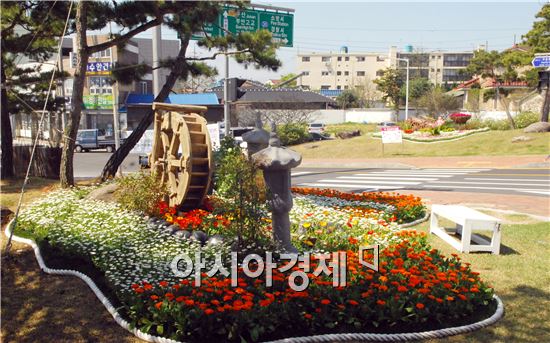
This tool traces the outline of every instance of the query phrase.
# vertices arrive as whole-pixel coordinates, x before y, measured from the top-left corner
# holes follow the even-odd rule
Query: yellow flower
[[[327,224],[327,222],[323,221],[322,221],[318,224],[322,227],[325,227]]]
[[[307,222],[303,224],[304,229],[305,228],[309,228],[311,225],[311,224]]]

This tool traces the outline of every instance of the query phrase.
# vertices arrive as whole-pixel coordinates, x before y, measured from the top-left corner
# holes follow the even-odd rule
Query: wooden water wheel
[[[167,184],[169,205],[179,207],[183,212],[200,206],[209,189],[213,170],[213,160],[211,143],[206,124],[206,120],[200,115],[206,111],[207,107],[153,103],[153,108],[155,112],[154,125],[154,136],[153,147],[149,161],[152,172],[158,176],[161,183]]]

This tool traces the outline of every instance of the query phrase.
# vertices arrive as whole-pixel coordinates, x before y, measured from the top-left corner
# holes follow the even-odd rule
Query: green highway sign
[[[204,32],[193,35],[192,39],[199,39],[204,38],[205,34],[212,37],[223,36],[228,32],[232,34],[238,34],[244,32],[254,32],[263,29],[269,30],[272,34],[274,41],[281,44],[281,46],[289,47],[293,47],[293,22],[294,16],[292,13],[268,11],[261,9],[241,9],[232,6],[224,5],[223,9],[215,22],[205,25]]]

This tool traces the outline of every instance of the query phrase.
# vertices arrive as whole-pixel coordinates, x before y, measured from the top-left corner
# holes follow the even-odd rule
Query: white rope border
[[[480,129],[457,137],[446,139],[445,138],[436,140],[423,140],[414,138],[404,137],[402,139],[407,142],[425,144],[441,143],[457,141],[476,134],[481,133],[486,133],[491,131],[489,127],[485,129]],[[382,137],[380,136],[376,136],[374,135],[378,133],[374,133],[371,137],[375,139],[380,139],[381,141]]]
[[[306,343],[329,342],[362,341],[400,342],[413,341],[424,339],[441,338],[475,331],[482,328],[492,325],[502,318],[504,314],[504,306],[501,300],[498,296],[494,295],[494,298],[497,302],[497,308],[494,314],[490,317],[478,322],[462,326],[414,333],[381,334],[365,333],[350,333],[330,334],[301,337],[287,338],[280,340],[272,341],[266,343]],[[13,240],[30,246],[34,249],[35,256],[41,270],[48,274],[57,275],[69,275],[78,277],[85,282],[111,315],[117,324],[137,337],[146,341],[156,343],[181,343],[181,342],[162,337],[150,335],[141,331],[136,328],[130,328],[130,324],[125,320],[121,316],[107,298],[97,286],[90,277],[78,271],[62,269],[52,269],[46,266],[42,257],[38,246],[33,240],[20,237],[13,235]],[[6,226],[5,235],[9,236],[13,220]],[[424,220],[428,217],[420,219]]]

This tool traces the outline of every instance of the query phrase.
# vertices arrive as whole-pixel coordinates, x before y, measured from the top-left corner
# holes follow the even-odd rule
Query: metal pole
[[[155,98],[159,94],[161,87],[161,79],[160,81],[161,76],[159,67],[161,58],[161,25],[153,27],[152,43],[153,47],[153,61],[152,65],[153,69],[153,92]]]
[[[405,120],[409,119],[408,118],[408,110],[409,92],[409,59],[405,59],[407,65],[406,74],[406,95],[405,114]]]
[[[115,147],[117,151],[120,146],[120,136],[119,125],[118,102],[118,82],[115,82],[112,86],[113,108],[114,135],[115,141]],[[113,56],[114,50],[111,46],[110,56],[111,68],[113,68],[113,63],[114,59]],[[121,175],[121,170],[119,166],[118,171]]]
[[[65,80],[63,74],[64,74],[63,63],[62,54],[59,54],[59,67],[62,85],[61,88],[61,94],[63,98],[63,108],[61,114],[61,130],[65,135],[65,120],[66,104],[65,93],[64,82]]]
[[[229,57],[226,50],[226,53],[224,54],[225,62],[225,68],[224,91],[224,119],[225,127],[224,131],[226,137],[230,135],[230,129],[231,125],[230,120],[230,106],[228,98],[229,88],[228,81],[229,83]]]

